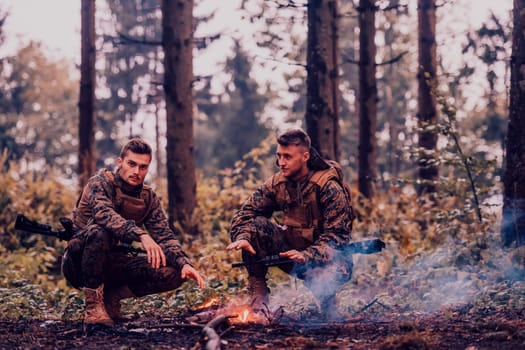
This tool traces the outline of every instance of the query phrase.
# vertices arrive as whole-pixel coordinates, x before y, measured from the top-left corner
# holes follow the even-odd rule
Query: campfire
[[[240,302],[237,300],[231,300],[228,305],[219,305],[219,298],[212,298],[195,309],[197,311],[193,316],[187,317],[188,321],[198,323],[204,323],[208,322],[214,318],[221,315],[227,317],[230,323],[244,324],[251,323],[269,324],[270,312],[269,308],[257,312],[248,304]]]
[[[270,324],[274,318],[272,316],[268,307],[260,312],[256,312],[250,305],[235,299],[231,300],[227,306],[219,305],[219,298],[212,298],[197,308],[195,314],[186,319],[192,323],[203,324],[202,334],[207,341],[206,349],[221,349],[221,339],[217,330],[220,327],[225,324],[231,326],[235,324],[240,325],[257,323],[258,324]]]
[[[221,310],[220,309],[220,313],[231,317],[230,320],[231,323],[260,323],[264,324],[268,323],[268,319],[264,313],[259,312],[255,312],[250,305],[240,305],[238,306],[228,306]]]

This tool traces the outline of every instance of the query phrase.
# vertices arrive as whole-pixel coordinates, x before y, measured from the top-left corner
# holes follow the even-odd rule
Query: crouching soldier
[[[243,261],[247,263],[248,287],[255,309],[269,302],[269,291],[266,280],[268,267],[253,263],[265,257],[278,254],[294,262],[278,266],[284,271],[301,279],[317,298],[323,311],[333,309],[336,293],[352,276],[352,258],[344,257],[341,252],[349,242],[352,223],[354,217],[349,192],[342,180],[340,169],[323,160],[311,145],[310,137],[300,129],[292,129],[277,137],[277,161],[280,171],[261,185],[233,217],[230,234],[232,243],[227,246],[227,250],[242,250]],[[273,213],[281,213],[283,217],[280,226],[271,220]]]
[[[158,196],[144,182],[152,157],[151,147],[141,139],[132,139],[122,148],[115,172],[102,170],[88,181],[73,212],[73,222],[77,232],[68,243],[63,259],[62,270],[65,277],[75,288],[82,288],[85,294],[85,307],[84,322],[90,324],[101,324],[112,326],[114,322],[123,320],[120,310],[120,301],[125,298],[136,297],[164,292],[178,288],[187,279],[194,279],[202,289],[205,281],[193,267],[169,226]],[[125,251],[116,248],[120,242],[129,244],[134,241],[140,242],[147,254],[134,256]]]

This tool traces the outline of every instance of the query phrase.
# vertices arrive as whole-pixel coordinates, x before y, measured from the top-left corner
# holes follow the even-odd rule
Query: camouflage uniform
[[[63,259],[62,268],[65,277],[75,287],[97,288],[102,282],[108,287],[127,286],[137,296],[158,293],[175,289],[182,284],[181,271],[183,265],[191,263],[170,228],[158,197],[152,189],[146,186],[133,187],[121,180],[117,174],[102,170],[88,181],[73,213],[73,222],[78,231],[69,242]],[[132,254],[114,249],[118,242],[129,243],[140,240],[139,236],[146,233],[142,227],[146,229],[148,233],[163,250],[167,261],[167,266],[154,269],[148,263],[146,256]],[[133,203],[126,206],[122,199]]]
[[[294,263],[278,266],[284,271],[304,280],[305,284],[321,302],[331,297],[352,277],[352,257],[343,257],[337,252],[349,242],[353,216],[351,205],[343,189],[342,184],[335,175],[329,175],[324,183],[314,179],[331,173],[327,164],[323,162],[322,169],[311,170],[307,178],[301,182],[292,182],[278,172],[257,189],[239,211],[234,215],[230,234],[232,242],[243,239],[248,240],[258,254],[254,255],[243,250],[243,261],[248,262],[293,249],[301,251],[307,259],[305,264]],[[250,277],[265,278],[268,268],[260,265],[249,265],[247,269]],[[283,212],[284,217],[281,226],[270,220],[275,212]],[[309,163],[309,169],[313,168]]]

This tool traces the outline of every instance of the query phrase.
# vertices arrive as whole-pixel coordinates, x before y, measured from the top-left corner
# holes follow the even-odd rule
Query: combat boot
[[[128,288],[127,284],[123,286],[113,287],[107,287],[104,292],[104,304],[108,314],[114,321],[121,322],[128,320],[121,314],[121,305],[120,300],[128,298],[135,297],[134,293]]]
[[[326,296],[320,299],[320,312],[325,320],[329,321],[335,321],[340,320],[344,317],[339,311],[337,307],[336,294],[330,296]]]
[[[102,324],[108,326],[113,326],[114,324],[113,320],[111,319],[106,310],[104,304],[104,285],[102,284],[95,289],[84,287],[83,290],[85,294],[86,300],[86,305],[84,317],[84,323],[89,324]]]
[[[269,304],[269,295],[270,291],[267,286],[266,279],[264,278],[248,277],[248,290],[250,297],[250,303],[252,307],[255,311],[261,311],[268,310]]]

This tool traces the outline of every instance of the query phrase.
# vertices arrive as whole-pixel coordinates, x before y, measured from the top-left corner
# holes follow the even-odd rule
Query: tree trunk
[[[337,101],[339,97],[338,87],[337,8],[337,0],[308,0],[308,7],[307,87],[307,102],[305,118],[307,131],[312,140],[312,144],[325,158],[338,160],[340,155],[339,144],[338,105]]]
[[[506,146],[506,166],[504,180],[504,197],[501,236],[504,245],[508,246],[515,240],[519,246],[525,244],[525,140],[523,136],[525,132],[525,0],[514,0],[513,17],[514,25],[511,64],[511,77],[510,96],[509,117]]]
[[[95,63],[96,56],[95,41],[95,0],[81,0],[81,71],[79,101],[78,105],[79,109],[79,128],[78,132],[79,138],[78,158],[79,156],[78,171],[80,188],[83,188],[87,181],[95,172],[95,138],[94,136],[96,123],[95,114],[95,86],[96,82]]]
[[[422,182],[418,188],[418,194],[431,193],[436,192],[436,183],[438,176],[438,169],[436,149],[438,134],[436,130],[431,128],[437,124],[438,118],[436,104],[436,98],[432,94],[432,89],[436,76],[437,63],[436,54],[436,41],[435,37],[436,29],[436,9],[435,0],[418,0],[418,61],[419,65],[418,74],[418,123],[420,128],[419,135],[419,143],[420,153],[418,161],[419,171],[419,180]]]
[[[358,9],[359,15],[360,40],[359,79],[359,122],[359,150],[358,189],[365,198],[372,198],[374,191],[374,182],[377,177],[377,143],[375,134],[377,126],[377,100],[376,67],[375,58],[376,54],[375,35],[375,0],[360,0]]]
[[[389,86],[385,86],[385,107],[386,119],[388,123],[389,138],[387,154],[387,170],[391,178],[393,179],[397,178],[399,171],[399,162],[400,156],[398,146],[398,127],[396,119],[396,112],[394,106],[394,102],[392,88]],[[392,77],[391,73],[385,72],[385,77],[389,76]],[[389,81],[387,78],[385,81]]]
[[[163,28],[162,41],[165,55],[164,62],[165,68],[164,87],[166,103],[167,123],[167,164],[168,186],[168,213],[173,229],[176,221],[187,232],[193,232],[194,228],[192,217],[196,202],[196,182],[194,152],[193,117],[193,102],[192,91],[193,71],[192,56],[193,44],[193,0],[162,0],[162,24]]]

